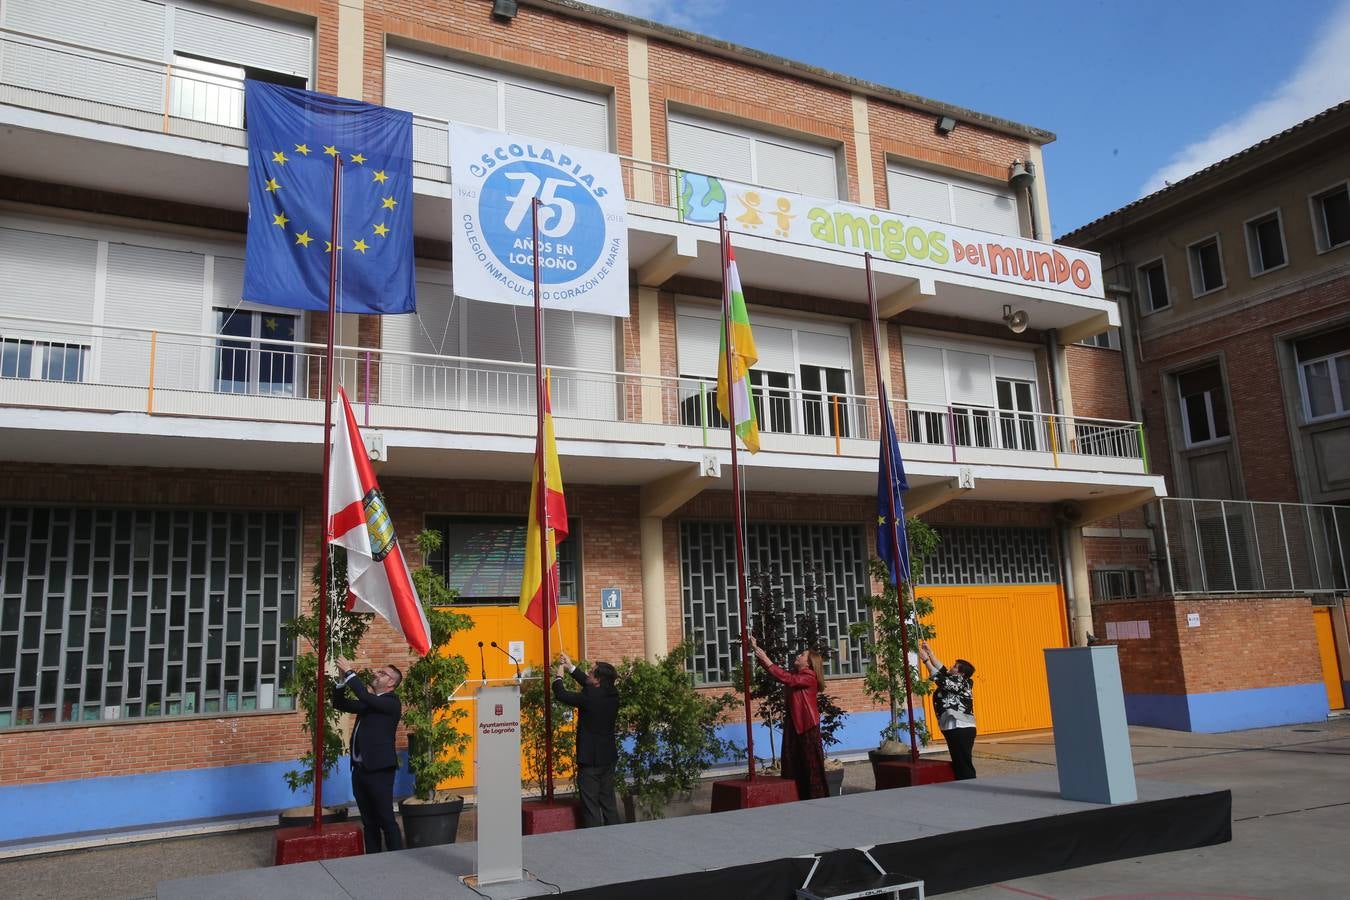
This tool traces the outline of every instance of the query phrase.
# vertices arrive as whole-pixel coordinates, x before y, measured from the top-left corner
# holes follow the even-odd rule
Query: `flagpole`
[[[882,424],[880,441],[881,463],[887,479],[887,501],[889,509],[889,532],[897,574],[902,559],[896,513],[893,462],[891,458],[891,442],[885,433],[884,425],[886,410],[881,406],[888,403],[881,365],[878,310],[875,296],[871,252],[864,254],[868,299],[870,312],[874,363],[879,405],[879,420]],[[914,716],[912,682],[908,655],[909,651],[906,600],[910,587],[907,579],[896,585],[900,619],[901,639],[904,648],[903,666],[911,762],[917,763],[919,757]]]
[[[541,279],[539,256],[539,210],[542,202],[536,196],[532,201],[532,246],[534,305],[537,435],[536,450],[537,480],[537,511],[540,527],[541,581],[540,587],[543,603],[544,713],[545,755],[545,801],[551,803],[554,795],[551,690],[551,679],[548,672],[551,662],[550,634],[551,626],[549,618],[553,609],[552,581],[548,557],[551,538],[548,521],[547,494],[548,490],[544,441],[545,396],[543,370]]]
[[[314,796],[313,829],[317,832],[322,828],[322,779],[324,768],[326,719],[325,714],[325,674],[327,643],[327,609],[330,592],[330,504],[329,489],[333,419],[334,353],[338,274],[339,223],[341,190],[340,176],[342,164],[340,154],[334,154],[330,274],[324,388],[324,442],[322,470],[322,537],[320,557],[321,574],[318,619],[318,645],[317,649]]]
[[[740,621],[741,667],[742,667],[748,765],[748,779],[753,781],[756,776],[750,698],[750,673],[748,651],[748,611],[746,601],[746,588],[742,515],[741,514],[735,403],[733,377],[734,340],[731,322],[728,268],[728,238],[725,213],[719,215],[719,226],[722,274],[723,326],[726,350],[723,362],[726,372],[727,403],[731,458],[733,522],[737,579],[738,608]]]

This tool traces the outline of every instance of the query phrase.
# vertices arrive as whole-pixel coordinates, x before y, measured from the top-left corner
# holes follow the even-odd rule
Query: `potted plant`
[[[902,620],[898,601],[901,591],[889,583],[886,567],[878,558],[869,561],[871,579],[884,585],[881,593],[865,596],[862,601],[871,614],[868,620],[851,625],[850,636],[863,639],[869,649],[863,683],[864,692],[875,702],[888,704],[889,720],[880,732],[881,742],[877,749],[869,752],[875,775],[880,775],[878,763],[909,757],[907,718],[901,716],[902,704],[914,702],[932,690],[931,682],[922,678],[917,666],[910,663],[910,653],[917,654],[919,641],[933,637],[934,630],[922,620],[933,611],[932,600],[914,596],[912,586],[921,580],[925,564],[940,542],[936,531],[916,518],[908,518],[906,525],[911,572],[909,582],[901,585],[905,601],[906,616],[912,624],[907,630],[908,644],[902,640]],[[916,722],[916,737],[920,744],[926,744],[929,737],[926,724],[921,720]],[[905,666],[909,666],[914,697],[905,697]]]
[[[546,760],[545,719],[543,712],[545,681],[552,679],[554,673],[550,669],[539,677],[528,677],[540,673],[527,672],[521,691],[521,738],[525,781],[541,798],[545,792]],[[555,781],[575,779],[576,734],[574,720],[577,711],[553,698],[551,715],[552,733],[552,758]],[[590,665],[582,660],[574,660],[574,665],[584,671],[589,671]]]
[[[620,746],[616,774],[630,822],[640,818],[661,818],[673,797],[692,792],[709,766],[738,752],[738,747],[718,736],[717,727],[724,711],[737,700],[731,693],[712,696],[699,692],[687,667],[691,648],[685,642],[654,662],[638,659],[625,659],[619,668],[618,682],[621,701],[617,724]]]
[[[464,799],[439,788],[440,783],[463,775],[462,754],[470,739],[456,724],[469,714],[461,705],[447,703],[450,694],[466,680],[469,668],[463,657],[447,650],[454,634],[473,627],[472,618],[449,610],[458,595],[425,560],[441,546],[442,536],[438,531],[424,530],[414,538],[424,561],[411,575],[426,613],[430,630],[430,650],[408,669],[398,689],[409,736],[409,764],[414,780],[413,796],[400,802],[406,845],[410,848],[454,843]]]
[[[822,573],[809,567],[803,583],[792,602],[785,601],[781,575],[776,571],[757,570],[751,573],[750,589],[751,629],[759,645],[774,661],[786,661],[804,649],[814,649],[828,662],[835,657],[835,649],[823,638],[820,617],[827,600]],[[774,740],[775,728],[781,735],[781,727],[786,715],[785,693],[781,685],[761,667],[755,667],[750,698],[756,702],[756,712],[770,734],[770,770],[777,769],[777,754]],[[838,742],[836,734],[845,714],[828,692],[822,689],[817,696],[822,744],[826,749]],[[843,764],[837,760],[826,760],[826,779],[831,795],[839,793],[844,773]],[[789,638],[789,622],[793,634]]]
[[[319,681],[317,650],[319,635],[318,605],[322,600],[322,568],[317,562],[311,573],[314,600],[311,613],[288,621],[283,626],[286,637],[295,642],[297,650],[293,672],[286,685],[302,713],[302,728],[309,737],[308,748],[299,761],[299,768],[286,772],[284,776],[291,791],[297,793],[307,788],[312,790],[316,776],[314,737],[317,720],[316,692]],[[357,646],[369,627],[371,615],[347,612],[346,605],[348,590],[345,551],[339,547],[332,547],[330,560],[331,572],[327,602],[327,660],[353,656]],[[341,714],[331,703],[325,702],[324,757],[322,778],[329,779],[344,751],[342,736],[338,727]],[[299,806],[279,813],[279,822],[282,826],[306,824],[312,820],[312,811],[307,807]],[[323,821],[346,820],[347,804],[325,807]],[[328,677],[324,676],[325,690],[328,686]]]

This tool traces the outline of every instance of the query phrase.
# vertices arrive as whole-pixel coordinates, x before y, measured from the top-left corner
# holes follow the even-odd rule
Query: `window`
[[[805,364],[801,369],[803,395],[802,399],[805,433],[813,435],[837,435],[847,438],[850,434],[849,422],[848,389],[849,373],[842,369]]]
[[[1177,382],[1186,442],[1188,446],[1200,445],[1229,437],[1230,433],[1222,376],[1219,366],[1215,364],[1207,367],[1178,375]]]
[[[303,89],[308,84],[305,77],[285,74],[262,69],[230,64],[176,53],[173,61],[169,112],[171,116],[237,128],[245,126],[244,95],[244,80],[249,79]]]
[[[891,163],[887,165],[888,208],[905,215],[964,226],[984,231],[1013,236],[1021,236],[1020,210],[1015,194],[1005,185],[986,182]]]
[[[1284,266],[1287,261],[1280,214],[1278,210],[1247,222],[1245,228],[1250,267],[1253,276]]]
[[[1319,252],[1335,248],[1350,242],[1350,188],[1345,183],[1334,188],[1315,195],[1311,199],[1314,229]]]
[[[1100,333],[1076,342],[1080,345],[1108,349],[1120,350],[1119,332],[1117,328],[1112,327]]]
[[[979,448],[1038,449],[1037,377],[1034,356],[1029,351],[944,340],[935,336],[904,341],[904,364],[907,395],[909,440],[925,443],[948,443]]]
[[[1350,327],[1344,327],[1327,333],[1306,338],[1295,342],[1295,352],[1298,362],[1300,382],[1306,419],[1313,420],[1350,412]]]
[[[1038,449],[1034,394],[1035,390],[1034,382],[1001,378],[997,378],[996,385],[999,412],[1000,441],[1003,448],[1030,450]]]
[[[668,121],[669,164],[678,168],[827,199],[837,199],[839,188],[839,166],[835,148],[811,142],[781,136],[749,127],[682,114],[671,114]]]
[[[0,377],[69,382],[84,382],[89,346],[80,344],[42,341],[16,338],[2,338],[0,342]]]
[[[298,316],[257,311],[217,309],[217,329],[215,389],[219,392],[244,394],[287,395],[294,394],[296,387],[296,357],[294,345]]]
[[[294,708],[283,689],[293,671],[294,647],[281,626],[297,614],[300,532],[297,513],[264,511],[42,507],[0,507],[0,542],[6,562],[0,577],[0,728],[65,722],[100,721]]]
[[[1197,297],[1222,288],[1225,284],[1219,239],[1215,235],[1188,247],[1193,296]]]
[[[443,540],[441,548],[432,554],[428,562],[459,595],[457,603],[468,605],[516,605],[519,599],[525,556],[527,521],[517,518],[471,518],[437,516],[428,518],[428,527],[441,533]],[[561,604],[576,604],[579,580],[578,549],[581,543],[578,522],[570,520],[569,537],[557,545]]]
[[[1094,569],[1091,574],[1091,594],[1093,601],[1107,601],[1138,597],[1142,594],[1142,573],[1134,569]]]
[[[1167,308],[1170,304],[1165,262],[1160,258],[1138,268],[1141,306],[1141,314],[1146,315]]]

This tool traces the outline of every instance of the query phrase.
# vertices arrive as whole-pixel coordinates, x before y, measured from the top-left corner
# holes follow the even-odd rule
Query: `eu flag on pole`
[[[883,382],[880,393],[881,417],[883,426],[879,451],[877,503],[877,553],[887,568],[891,584],[898,587],[910,579],[910,563],[902,495],[909,487],[905,473],[889,404],[886,388]],[[895,516],[891,517],[891,502],[888,498],[888,489],[894,504]],[[897,545],[900,553],[897,561],[896,554]]]
[[[376,314],[408,313],[415,311],[415,277],[412,236],[412,117],[409,113],[342,98],[250,80],[244,86],[249,164],[249,210],[243,299],[268,305],[315,310],[328,309],[331,254],[336,243],[339,267],[338,299],[340,312]],[[334,157],[342,155],[340,213],[337,240],[332,236]]]

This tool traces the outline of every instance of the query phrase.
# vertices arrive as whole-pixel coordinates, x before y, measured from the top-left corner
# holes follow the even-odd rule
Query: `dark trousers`
[[[947,743],[948,749],[956,780],[976,779],[976,771],[973,765],[973,746],[978,729],[972,727],[941,731]]]
[[[616,804],[615,789],[615,764],[596,766],[578,765],[577,784],[581,799],[583,827],[593,827],[618,824],[622,823]]]
[[[366,770],[357,762],[352,764],[352,787],[362,820],[366,853],[377,853],[383,850],[400,850],[404,848],[403,838],[394,816],[393,797],[393,787],[396,770],[392,768],[375,771]]]

